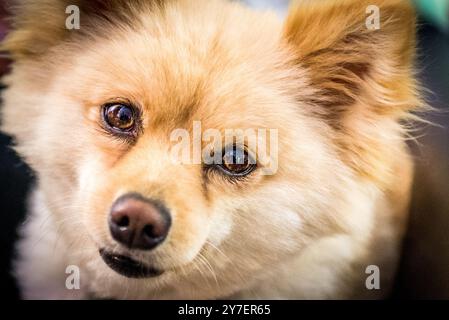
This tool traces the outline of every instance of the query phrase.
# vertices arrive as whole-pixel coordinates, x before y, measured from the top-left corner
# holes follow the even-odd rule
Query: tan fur
[[[3,130],[16,138],[17,150],[37,173],[38,181],[30,208],[32,217],[24,229],[16,269],[25,298],[75,297],[150,298],[339,298],[382,297],[387,295],[393,277],[407,209],[412,166],[404,141],[406,130],[401,124],[420,105],[413,73],[414,33],[414,14],[406,0],[381,0],[305,1],[293,4],[285,24],[273,12],[257,13],[238,4],[219,0],[171,0],[154,2],[114,0],[105,7],[102,1],[77,1],[83,10],[81,31],[64,30],[66,0],[24,0],[16,9],[15,27],[2,46],[16,59],[12,73],[3,80],[9,87],[4,93]],[[175,165],[169,160],[169,133],[176,128],[191,129],[194,120],[200,120],[204,129],[279,128],[279,170],[274,176],[264,176],[257,172],[237,184],[212,175],[205,181],[200,165]],[[127,254],[109,235],[106,217],[114,200],[130,190],[165,202],[173,214],[173,225],[168,240],[153,252],[127,253],[167,271],[156,279],[135,280],[124,278],[108,268],[97,253],[102,246]],[[133,146],[104,134],[99,128],[101,105],[117,97],[130,100],[142,108],[144,131]],[[82,293],[64,289],[65,267],[71,263],[81,267]],[[382,290],[369,291],[365,287],[365,267],[375,263],[381,268]],[[365,7],[377,3],[381,12],[381,30],[370,31],[365,28]]]

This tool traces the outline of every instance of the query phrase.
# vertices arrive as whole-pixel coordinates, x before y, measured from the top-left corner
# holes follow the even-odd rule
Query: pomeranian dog
[[[204,299],[227,298],[334,299],[387,297],[393,281],[406,221],[413,167],[406,143],[410,121],[421,104],[414,72],[415,36],[415,13],[407,0],[325,0],[292,2],[285,21],[275,13],[252,10],[237,2],[218,0],[21,0],[14,7],[12,30],[1,46],[14,60],[11,73],[4,78],[2,130],[15,138],[15,149],[36,173],[37,180],[29,202],[29,216],[22,228],[14,268],[24,298]],[[194,133],[195,123],[227,137],[226,130],[276,130],[276,138],[268,143],[277,150],[264,159],[245,139],[230,144],[215,138],[212,152],[206,150],[207,139],[200,140],[200,151],[223,160],[211,163],[173,160],[173,132]],[[67,278],[78,275],[79,286],[67,286]],[[67,27],[79,12],[79,27]],[[377,17],[378,26],[368,23]],[[199,149],[190,145],[182,151]]]

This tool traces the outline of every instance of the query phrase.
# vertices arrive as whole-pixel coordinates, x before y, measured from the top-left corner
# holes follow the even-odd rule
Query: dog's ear
[[[13,59],[17,60],[27,58],[35,57],[44,53],[50,48],[56,45],[68,37],[75,34],[89,33],[89,28],[93,25],[99,28],[102,24],[109,23],[115,24],[126,23],[126,19],[131,19],[131,12],[139,8],[144,5],[149,6],[160,5],[164,2],[161,0],[154,1],[136,0],[16,0],[17,2],[11,6],[10,10],[12,14],[11,23],[11,30],[1,45],[1,50],[9,53]],[[80,29],[73,29],[67,28],[66,21],[78,13],[79,11]]]
[[[314,88],[315,94],[305,98],[313,110],[321,118],[328,122],[335,131],[333,136],[342,157],[355,171],[368,178],[379,183],[381,187],[388,186],[395,175],[391,170],[398,158],[395,154],[399,142],[406,135],[407,127],[403,125],[410,119],[417,119],[412,111],[421,110],[422,103],[418,93],[413,66],[415,50],[415,14],[409,0],[302,0],[293,4],[285,25],[284,34],[288,47],[293,50],[295,65],[306,69],[310,84]]]
[[[317,89],[317,94],[311,98],[313,103],[322,107],[320,112],[326,112],[329,119],[335,119],[334,124],[339,125],[341,113],[347,111],[354,112],[354,108],[347,108],[354,105],[364,106],[374,113],[397,117],[407,113],[419,104],[417,99],[416,88],[413,72],[413,64],[415,48],[415,14],[409,0],[322,0],[312,1],[304,0],[295,2],[292,6],[285,25],[285,38],[294,49],[297,63],[309,70],[311,84]]]

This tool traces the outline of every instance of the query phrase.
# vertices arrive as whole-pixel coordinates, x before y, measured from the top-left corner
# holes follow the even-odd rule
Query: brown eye
[[[131,107],[123,104],[111,104],[104,106],[104,112],[103,110],[104,119],[107,125],[113,129],[118,130],[124,132],[132,131],[134,129],[136,122],[136,114],[135,110]]]
[[[226,148],[223,153],[222,164],[219,166],[223,172],[229,175],[234,176],[245,176],[252,172],[256,168],[255,162],[251,156],[250,156],[246,150],[239,149],[239,148],[234,147],[231,149]]]

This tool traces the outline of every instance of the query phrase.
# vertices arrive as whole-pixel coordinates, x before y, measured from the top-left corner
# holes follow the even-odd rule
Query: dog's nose
[[[167,235],[171,224],[171,217],[166,207],[161,202],[146,198],[138,194],[133,193],[122,196],[116,200],[111,209],[109,220],[109,226],[112,237],[120,243],[132,249],[136,249],[149,250],[154,248],[158,245],[163,242]]]

